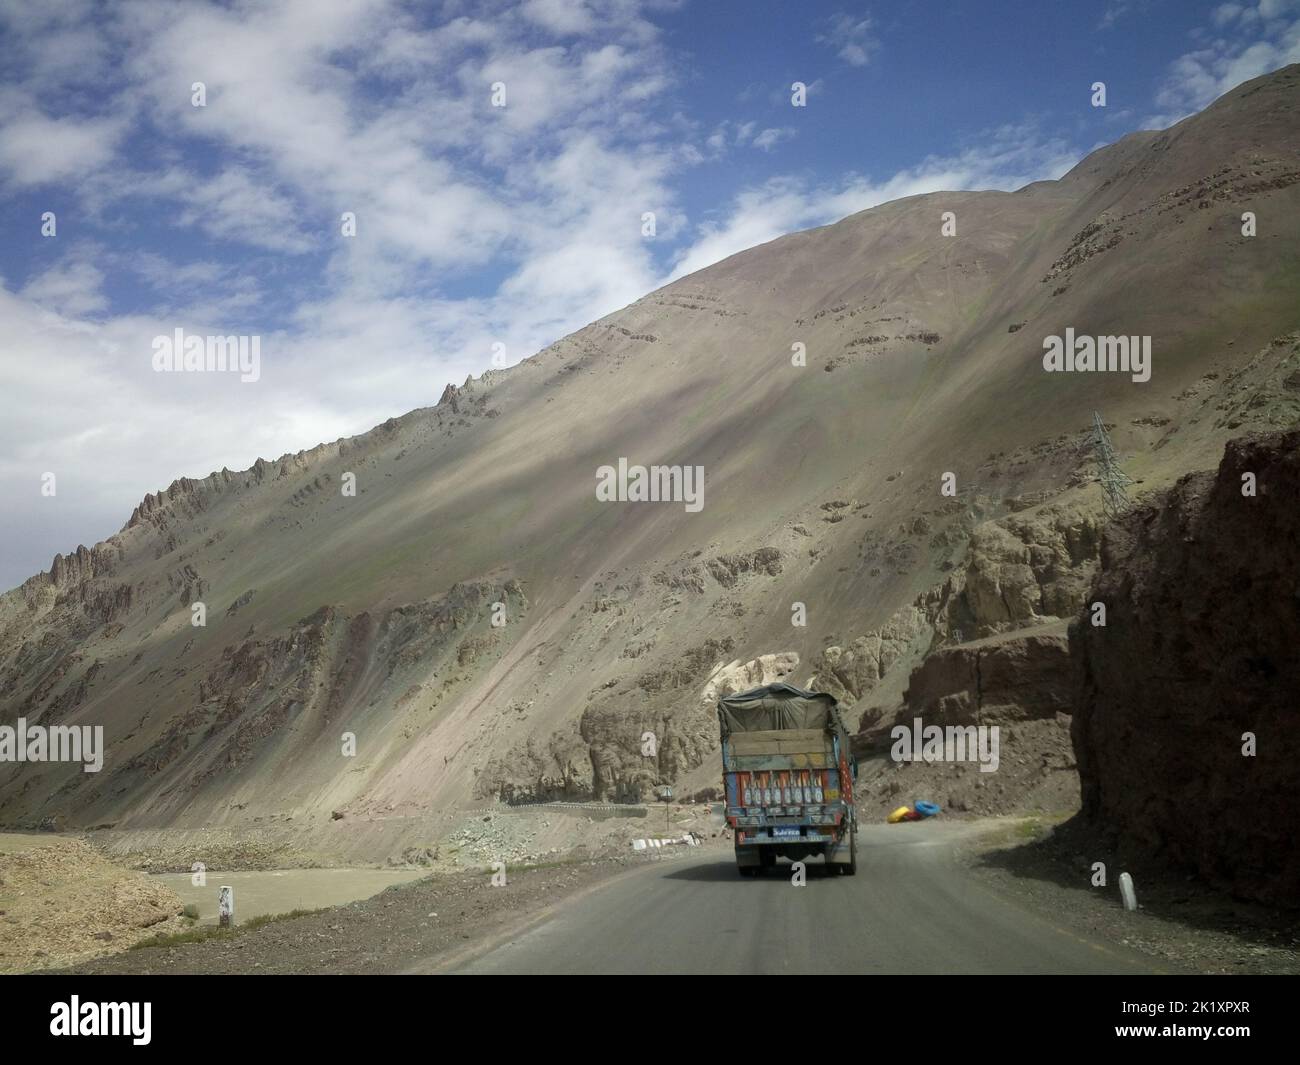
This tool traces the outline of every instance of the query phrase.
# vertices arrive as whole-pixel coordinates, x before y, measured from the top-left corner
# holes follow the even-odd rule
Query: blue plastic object
[[[914,805],[915,811],[925,817],[931,817],[941,812],[941,807],[937,804],[924,801],[917,801]]]

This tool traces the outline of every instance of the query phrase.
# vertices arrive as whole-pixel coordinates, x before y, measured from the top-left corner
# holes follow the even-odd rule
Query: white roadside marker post
[[[219,890],[218,908],[219,914],[219,927],[228,928],[234,926],[234,903],[233,886],[221,886]]]
[[[1125,910],[1131,912],[1137,910],[1137,902],[1132,878],[1130,874],[1126,872],[1121,872],[1119,879],[1119,884]]]

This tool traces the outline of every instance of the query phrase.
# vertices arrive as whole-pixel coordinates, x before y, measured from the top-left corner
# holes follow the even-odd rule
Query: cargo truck
[[[827,865],[842,875],[856,874],[856,819],[853,791],[857,768],[835,698],[827,693],[810,692],[781,682],[723,698],[717,704],[721,736],[726,818],[734,833],[736,862],[741,876],[754,876],[775,865],[779,856],[795,861],[821,854]]]

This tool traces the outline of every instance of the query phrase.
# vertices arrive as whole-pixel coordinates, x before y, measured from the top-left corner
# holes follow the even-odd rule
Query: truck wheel
[[[754,878],[759,872],[759,867],[755,866],[738,866],[737,870],[740,876],[748,878]]]
[[[856,874],[856,826],[850,829],[850,860],[847,865],[841,867],[843,871],[846,875],[853,876]]]

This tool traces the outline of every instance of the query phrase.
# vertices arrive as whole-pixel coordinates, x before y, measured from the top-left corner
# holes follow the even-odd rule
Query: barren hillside
[[[441,819],[504,796],[634,797],[660,780],[688,790],[713,783],[716,726],[706,685],[717,666],[783,653],[756,671],[829,687],[859,716],[893,707],[927,652],[1076,615],[1096,560],[1100,507],[1088,443],[1093,410],[1100,410],[1139,495],[1216,463],[1228,436],[1297,423],[1300,400],[1300,66],[1248,83],[1169,131],[1135,134],[1088,157],[1064,178],[1011,192],[941,193],[900,200],[739,254],[657,291],[503,372],[492,372],[360,437],[174,485],[142,502],[116,537],[72,552],[0,599],[0,720],[104,725],[108,752],[98,775],[70,765],[0,765],[0,820],[9,825],[233,826],[286,817],[325,833],[334,810],[350,817]],[[1151,381],[1120,374],[1043,372],[1043,338],[1065,331],[1152,336]],[[619,461],[704,466],[704,505],[597,501],[596,468]],[[1244,211],[1256,213],[1258,236],[1242,236]],[[191,625],[193,603],[206,604],[207,626]],[[657,755],[642,755],[643,732],[656,733]],[[940,494],[944,473],[955,473],[956,497]],[[945,211],[956,214],[956,236],[940,233]],[[343,733],[356,734],[356,757],[342,754]],[[795,343],[806,345],[807,366],[791,365]],[[792,625],[794,604],[805,605],[807,625]]]

